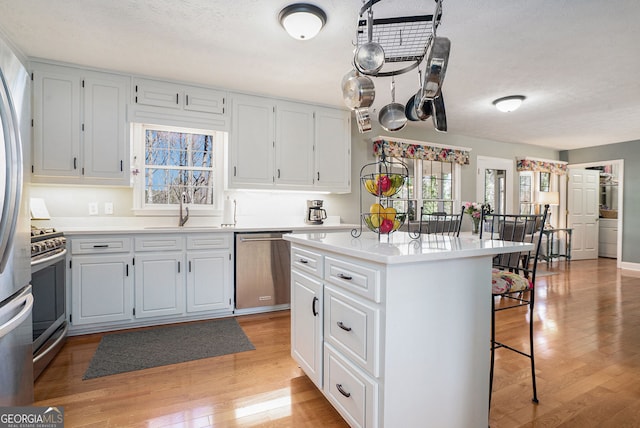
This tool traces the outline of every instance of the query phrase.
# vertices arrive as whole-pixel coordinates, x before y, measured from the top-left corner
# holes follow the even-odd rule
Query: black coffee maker
[[[309,224],[322,224],[323,220],[327,218],[326,211],[322,208],[323,204],[323,200],[307,200],[307,214],[305,222]]]

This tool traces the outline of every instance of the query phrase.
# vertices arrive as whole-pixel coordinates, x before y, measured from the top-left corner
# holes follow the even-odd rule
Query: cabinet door
[[[233,106],[229,172],[229,186],[237,188],[274,188],[274,105],[270,100],[257,97],[234,95],[232,102]]]
[[[80,178],[80,76],[71,72],[35,70],[33,76],[34,125],[33,138],[33,176],[48,176]]]
[[[156,252],[158,253],[137,254],[135,258],[135,318],[141,318],[184,314],[184,265],[182,252]]]
[[[315,119],[315,166],[314,187],[318,190],[324,190],[332,192],[350,192],[351,188],[350,178],[351,174],[351,148],[350,117],[348,113],[338,110],[318,108],[316,112]]]
[[[205,88],[191,87],[184,87],[184,110],[217,114],[225,114],[225,96],[224,92]]]
[[[112,179],[117,180],[123,184],[128,184],[128,172],[129,168],[126,121],[126,106],[129,81],[126,77],[105,75],[104,77],[96,76],[84,78],[84,140],[83,173],[86,178]]]
[[[72,319],[72,324],[79,325],[128,320],[132,319],[132,276],[130,270],[130,256],[120,254],[112,255],[106,254],[94,256],[77,256],[72,259],[71,297]]]
[[[313,186],[314,144],[314,113],[312,108],[303,104],[281,102],[276,105],[276,135],[275,152],[276,162],[275,181],[277,187],[290,188],[295,188],[299,187],[308,189]]]
[[[323,363],[322,359],[323,351],[323,337],[322,333],[323,319],[323,307],[322,284],[318,280],[293,270],[291,275],[291,357],[296,361],[311,380],[322,390],[323,372]]]
[[[176,85],[168,83],[144,79],[136,79],[134,82],[134,102],[137,104],[177,109],[181,109],[180,91],[180,87]]]
[[[230,267],[231,263],[229,250],[191,252],[188,256],[187,267],[187,312],[194,312],[232,309],[231,301],[232,287],[230,279]]]

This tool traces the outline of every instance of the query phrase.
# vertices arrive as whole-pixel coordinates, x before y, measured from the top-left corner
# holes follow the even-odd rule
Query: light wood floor
[[[237,319],[257,349],[253,351],[83,381],[82,376],[100,340],[100,334],[71,338],[57,357],[36,382],[35,391],[36,405],[64,406],[66,427],[347,427],[345,423],[291,359],[289,347],[289,313],[285,311],[268,314],[243,316]],[[616,270],[614,260],[600,259],[595,261],[555,262],[550,270],[556,274],[538,278],[535,311],[536,353],[539,405],[531,403],[531,388],[528,360],[507,350],[498,350],[490,427],[640,427],[640,275],[633,276]],[[518,310],[500,312],[498,320],[498,337],[509,343],[526,342],[525,312]],[[428,421],[420,421],[415,427],[430,427]]]

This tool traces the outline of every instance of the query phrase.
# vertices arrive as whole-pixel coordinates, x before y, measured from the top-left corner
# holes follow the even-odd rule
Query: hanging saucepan
[[[345,105],[351,109],[362,108],[367,108],[373,104],[375,97],[375,87],[373,81],[367,76],[358,75],[350,77],[347,79],[343,86],[343,98]]]
[[[440,91],[440,95],[432,100],[432,117],[435,129],[440,132],[447,132],[447,122],[446,118],[444,101],[442,91]]]
[[[419,91],[417,95],[411,96],[405,106],[405,114],[408,120],[414,121],[418,121],[420,120],[417,114],[415,102],[416,102],[416,96],[418,96],[418,102],[421,91]],[[422,84],[421,70],[419,68],[418,70],[419,82],[419,86],[423,85]]]
[[[383,67],[385,59],[384,56],[384,50],[380,44],[372,41],[373,31],[373,16],[372,7],[370,7],[368,11],[368,21],[367,25],[368,29],[368,42],[359,46],[356,50],[354,58],[354,63],[356,67],[361,73],[369,75],[375,75]]]
[[[405,127],[407,120],[405,113],[405,105],[395,102],[395,83],[392,76],[391,90],[392,98],[392,102],[381,109],[378,118],[380,124],[386,131],[391,132],[398,131]]]
[[[423,98],[433,99],[439,95],[445,75],[450,51],[450,41],[448,38],[440,37],[435,37],[430,50],[426,65],[427,66],[423,88]]]

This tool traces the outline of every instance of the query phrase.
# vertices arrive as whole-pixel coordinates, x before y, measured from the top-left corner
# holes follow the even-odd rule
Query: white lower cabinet
[[[329,344],[325,342],[324,359],[324,392],[328,399],[339,411],[351,427],[378,427],[378,398],[379,393],[378,382],[346,359],[334,348]]]
[[[131,256],[119,254],[100,254],[74,257],[71,270],[71,294],[72,298],[71,309],[71,324],[80,325],[132,320],[132,311],[133,279],[130,270]]]
[[[71,334],[78,334],[149,325],[211,318],[231,315],[233,311],[233,241],[231,233],[192,233],[136,234],[126,236],[112,235],[80,236],[67,235],[71,249],[71,274],[68,280]]]
[[[112,323],[132,320],[133,294],[133,277],[130,238],[122,236],[83,238],[70,241],[71,257],[70,294],[70,312],[69,316],[72,326],[78,326],[102,323]]]
[[[292,301],[291,306],[291,352],[294,359],[305,373],[323,392],[326,397],[352,427],[379,427],[380,380],[382,376],[380,360],[381,316],[379,273],[370,265],[335,259],[307,248],[301,248],[294,245],[291,250],[292,277],[291,282]],[[367,295],[371,300],[362,297]]]
[[[196,312],[226,309],[232,310],[232,304],[231,289],[228,285],[231,265],[230,254],[228,250],[196,251],[188,255],[187,267],[187,301],[186,310],[191,313]]]
[[[140,318],[173,315],[178,315],[184,313],[184,274],[183,270],[184,264],[184,254],[180,252],[152,252],[144,254],[136,254],[135,261],[135,317]]]
[[[292,324],[291,335],[291,350],[292,356],[318,388],[322,389],[323,381],[322,365],[323,343],[323,296],[322,292],[323,287],[321,282],[294,269],[291,278],[292,283],[291,292],[291,320]]]

